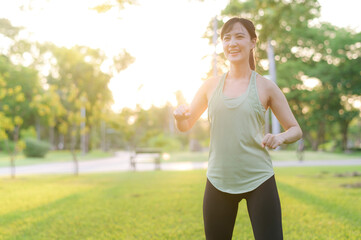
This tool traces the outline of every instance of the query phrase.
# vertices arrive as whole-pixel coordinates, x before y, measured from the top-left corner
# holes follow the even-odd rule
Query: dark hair
[[[242,24],[243,27],[245,27],[250,36],[251,39],[257,38],[257,36],[255,32],[255,28],[253,23],[249,20],[244,18],[234,17],[230,19],[223,25],[221,32],[221,39],[223,40],[224,35],[230,31],[236,22]],[[253,70],[255,70],[255,65],[254,50],[252,49],[250,53],[249,60],[250,68]]]

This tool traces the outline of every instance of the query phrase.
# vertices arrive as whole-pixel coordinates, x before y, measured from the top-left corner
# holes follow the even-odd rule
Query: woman
[[[203,203],[203,215],[206,239],[213,239],[224,240],[232,238],[233,231],[239,203],[242,199],[246,199],[248,211],[252,226],[255,239],[279,240],[283,238],[280,201],[275,181],[272,163],[266,147],[274,149],[283,144],[293,143],[302,137],[302,131],[293,114],[284,95],[277,85],[255,72],[255,64],[253,54],[257,38],[253,22],[243,18],[232,18],[224,24],[221,33],[224,53],[230,64],[229,72],[220,77],[215,77],[205,81],[196,94],[190,106],[181,105],[174,111],[177,127],[180,131],[189,131],[208,106],[208,115],[210,123],[210,146],[206,185]],[[279,134],[264,134],[265,112],[270,107],[285,131]]]

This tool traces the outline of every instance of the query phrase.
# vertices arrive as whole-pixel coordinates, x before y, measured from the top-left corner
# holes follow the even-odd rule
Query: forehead
[[[236,23],[235,22],[229,31],[224,34],[227,35],[233,35],[239,33],[241,33],[245,35],[249,35],[247,30],[241,23],[237,22]]]

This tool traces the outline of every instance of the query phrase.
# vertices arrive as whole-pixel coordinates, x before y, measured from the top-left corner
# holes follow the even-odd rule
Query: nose
[[[230,46],[234,46],[236,43],[235,39],[236,38],[232,37],[231,36],[229,44]]]

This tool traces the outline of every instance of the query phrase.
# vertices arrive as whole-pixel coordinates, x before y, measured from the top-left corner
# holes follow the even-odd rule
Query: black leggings
[[[220,191],[213,186],[208,179],[206,185],[203,203],[203,215],[206,239],[209,240],[231,240],[238,209],[238,204],[242,199],[246,199],[248,212],[251,222],[254,236],[256,240],[279,240],[283,239],[282,223],[281,216],[281,207],[274,175],[252,191],[240,194],[231,194]]]

